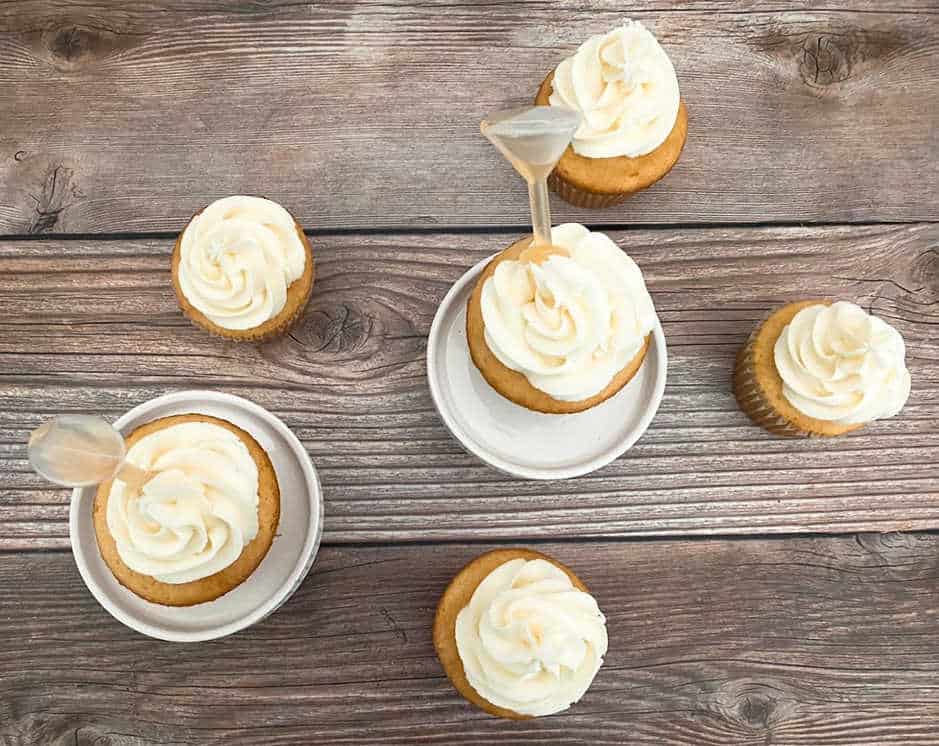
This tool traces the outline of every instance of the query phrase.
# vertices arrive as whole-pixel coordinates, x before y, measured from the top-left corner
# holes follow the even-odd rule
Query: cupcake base
[[[681,100],[673,129],[661,145],[649,153],[633,158],[625,156],[606,158],[590,158],[579,155],[569,145],[548,179],[549,187],[566,201],[578,207],[591,208],[605,208],[621,203],[637,192],[647,188],[661,179],[672,169],[679,159],[687,137],[688,116],[685,102]],[[535,105],[548,107],[554,74],[553,70],[542,83],[535,100]]]
[[[170,426],[190,422],[203,422],[220,426],[235,434],[246,446],[257,466],[259,475],[259,503],[258,508],[259,528],[257,536],[245,546],[238,558],[224,569],[200,580],[179,584],[169,584],[130,569],[121,559],[107,524],[107,504],[113,479],[103,483],[98,487],[93,506],[93,523],[101,557],[119,583],[140,597],[150,602],[167,606],[189,606],[215,600],[244,582],[262,562],[273,542],[280,518],[280,490],[273,466],[267,454],[251,435],[226,420],[199,414],[189,414],[165,417],[146,424],[133,431],[126,439],[128,448],[147,435]]]
[[[315,272],[312,248],[301,226],[295,222],[296,231],[305,251],[305,265],[303,274],[288,287],[284,308],[274,317],[256,327],[242,330],[225,328],[213,322],[189,302],[182,290],[178,277],[181,254],[180,245],[185,230],[178,235],[172,257],[172,276],[174,289],[180,306],[185,316],[195,325],[217,336],[230,340],[256,343],[267,341],[285,334],[301,316],[310,298],[315,277]],[[194,218],[202,212],[195,213]]]
[[[617,373],[605,389],[593,397],[577,401],[561,401],[532,386],[524,375],[503,365],[490,349],[485,339],[485,328],[482,315],[481,298],[483,285],[494,273],[499,263],[506,260],[518,260],[524,251],[529,250],[532,238],[528,236],[516,242],[498,255],[486,266],[479,278],[468,301],[466,327],[469,350],[473,362],[483,377],[495,391],[512,402],[533,411],[549,414],[567,414],[581,412],[597,405],[616,394],[631,380],[641,367],[651,343],[651,334],[647,335],[640,350],[628,364]]]
[[[589,593],[588,589],[570,569],[552,558],[532,550],[521,548],[508,548],[491,551],[479,556],[464,567],[453,579],[444,592],[437,606],[433,630],[434,648],[448,678],[460,694],[471,703],[489,714],[509,719],[532,719],[528,716],[497,706],[480,696],[468,681],[456,643],[455,626],[457,617],[462,609],[468,605],[478,585],[494,570],[506,562],[517,559],[531,560],[540,559],[550,562],[567,574],[575,588]]]
[[[550,173],[547,180],[550,189],[565,201],[577,207],[592,209],[602,209],[621,204],[631,197],[636,192],[629,192],[608,194],[593,192],[579,188],[559,175],[556,170]]]
[[[831,305],[829,300],[810,300],[786,305],[769,315],[751,334],[747,342],[738,354],[733,381],[734,393],[741,408],[754,423],[775,434],[792,437],[834,437],[863,427],[863,423],[847,425],[831,421],[822,420],[805,415],[788,402],[783,393],[783,382],[776,367],[774,353],[775,344],[784,329],[801,309],[815,305]]]

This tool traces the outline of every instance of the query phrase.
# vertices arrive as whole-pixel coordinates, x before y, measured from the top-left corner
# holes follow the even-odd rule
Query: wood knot
[[[835,19],[806,21],[801,15],[790,16],[784,13],[762,33],[752,37],[749,42],[761,52],[769,56],[779,70],[820,96],[834,96],[840,93],[845,83],[880,73],[885,60],[915,46],[918,42],[912,35],[897,29],[886,29],[848,25]]]
[[[868,533],[855,535],[855,543],[860,550],[853,563],[869,582],[897,582],[912,583],[933,576],[935,572],[936,536],[932,535],[897,532],[885,534]]]
[[[744,679],[726,682],[716,692],[709,708],[728,722],[748,732],[764,732],[772,730],[776,724],[789,717],[794,706],[794,699],[772,683]]]
[[[344,353],[356,351],[364,347],[372,332],[374,323],[372,318],[354,307],[346,305],[339,305],[331,307],[319,307],[307,314],[301,330],[305,342],[312,352]]]
[[[47,169],[37,190],[29,195],[34,204],[32,217],[27,231],[32,234],[47,232],[58,226],[62,213],[77,199],[85,197],[74,178],[74,171],[62,164],[54,164]]]
[[[939,248],[930,248],[919,254],[914,261],[909,272],[911,283],[914,287],[920,288],[919,292],[923,295],[922,302],[939,300]]]
[[[835,37],[822,35],[808,37],[803,44],[800,71],[803,80],[811,86],[820,87],[831,85],[845,80],[851,75],[851,67],[849,50],[838,41]]]
[[[312,374],[322,376],[324,380],[338,381],[376,379],[387,385],[393,385],[394,371],[421,363],[426,337],[414,329],[413,323],[408,317],[376,295],[368,296],[368,289],[340,295],[321,287],[312,306],[286,336],[264,347],[265,353],[278,363],[282,372],[292,371],[300,382],[307,382]],[[330,279],[321,277],[326,286]]]
[[[895,263],[889,276],[875,291],[867,306],[869,312],[882,317],[894,326],[904,335],[908,350],[915,357],[930,358],[935,347],[935,333],[932,327],[930,308],[939,303],[939,248],[929,247],[919,252],[911,261]],[[905,531],[910,527],[905,524],[897,527]]]
[[[48,47],[54,65],[59,69],[68,71],[79,67],[99,54],[102,44],[102,39],[95,31],[75,25],[71,25],[51,32],[48,39]]]
[[[860,533],[855,535],[855,542],[865,553],[872,554],[882,559],[886,553],[895,552],[902,552],[916,547],[920,537],[914,534],[908,534],[899,532],[891,533]]]
[[[743,699],[738,708],[741,721],[755,728],[767,728],[770,724],[772,714],[775,708],[773,701],[760,695],[757,695],[752,697],[748,696]]]

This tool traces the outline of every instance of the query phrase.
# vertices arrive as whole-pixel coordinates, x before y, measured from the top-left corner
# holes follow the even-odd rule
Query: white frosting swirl
[[[792,406],[807,416],[848,425],[864,423],[898,414],[910,395],[911,379],[905,364],[905,343],[899,332],[878,317],[870,315],[853,303],[840,301],[828,306],[822,304],[805,307],[797,313],[778,338],[774,350],[775,365],[783,381],[783,394]]]
[[[178,584],[198,580],[220,571],[236,560],[244,548],[258,533],[259,476],[257,466],[246,445],[232,432],[216,424],[197,422],[186,422],[167,427],[145,436],[130,447],[126,457],[131,464],[156,474],[140,487],[131,487],[120,479],[113,480],[107,504],[107,526],[116,543],[119,556],[128,567],[165,583]]]
[[[291,214],[278,204],[264,198],[248,196],[232,196],[215,201],[193,218],[182,234],[180,242],[179,284],[186,299],[212,322],[225,329],[240,330],[254,328],[277,316],[285,306],[288,287],[303,274],[306,262],[306,252]]]
[[[455,628],[457,647],[469,683],[485,699],[495,705],[523,715],[544,716],[564,710],[583,696],[600,668],[607,650],[605,619],[592,596],[575,588],[566,574],[551,563],[540,559],[529,561],[517,559],[505,563],[490,573],[477,587],[469,604],[458,615]]]
[[[665,141],[674,126],[679,109],[680,95],[677,77],[669,57],[652,34],[640,22],[628,20],[621,26],[608,33],[591,37],[579,47],[575,54],[561,62],[555,71],[549,103],[582,112],[583,120],[574,137],[572,145],[575,152],[585,157],[602,158],[623,156],[636,157],[652,152]]]
[[[532,386],[561,401],[580,401],[600,393],[637,354],[657,321],[654,307],[637,264],[603,233],[592,232],[580,224],[565,224],[552,228],[552,243],[567,253],[552,255],[542,263],[502,260],[482,288],[481,305],[487,345],[504,366],[524,374]]]

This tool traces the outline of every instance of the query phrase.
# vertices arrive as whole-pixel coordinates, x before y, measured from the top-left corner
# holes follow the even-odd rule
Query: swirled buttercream
[[[783,330],[774,347],[775,364],[783,383],[783,394],[791,405],[807,416],[843,424],[858,424],[895,415],[902,409],[910,394],[911,378],[905,364],[905,343],[899,332],[878,317],[869,314],[853,303],[840,301],[828,306],[822,304],[809,306],[800,310]]]
[[[580,155],[591,158],[636,157],[652,152],[665,141],[675,124],[680,104],[679,84],[671,60],[653,35],[640,22],[627,20],[623,25],[607,33],[591,37],[578,48],[574,55],[562,61],[555,70],[549,103],[553,106],[562,106],[581,112],[583,120],[573,139],[572,148]]]
[[[605,620],[593,596],[574,587],[566,573],[548,561],[515,559],[498,566],[477,587],[469,603],[458,615],[455,628],[458,651],[469,683],[488,702],[523,715],[542,716],[562,711],[581,698],[592,682],[603,661],[607,648]]]
[[[305,248],[297,232],[295,221],[288,211],[276,203],[260,197],[232,196],[215,201],[193,218],[180,237],[179,285],[186,299],[212,322],[225,329],[242,330],[254,328],[277,316],[285,307],[288,287],[303,274],[307,260]]]
[[[503,260],[482,288],[481,305],[487,346],[505,367],[523,373],[531,385],[560,401],[580,401],[601,393],[640,351],[656,322],[655,310],[638,265],[603,233],[592,232],[580,224],[563,224],[552,229],[552,243],[562,251],[541,262]]]
[[[227,567],[238,558],[244,548],[258,533],[259,475],[257,466],[246,445],[232,432],[218,425],[200,422],[187,422],[169,426],[144,436],[129,448],[126,458],[133,465],[153,474],[143,485],[131,485],[118,478],[113,481],[107,503],[107,526],[115,541],[120,559],[131,569],[170,584],[181,584],[207,577]]]

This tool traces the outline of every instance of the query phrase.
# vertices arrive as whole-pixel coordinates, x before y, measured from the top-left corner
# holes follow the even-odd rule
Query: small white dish
[[[185,391],[161,396],[135,407],[112,424],[125,435],[139,426],[165,416],[194,413],[216,416],[229,421],[248,432],[267,451],[275,470],[281,491],[281,514],[276,536],[265,558],[247,580],[217,600],[188,607],[168,607],[146,601],[120,585],[100,556],[93,524],[92,513],[96,486],[74,489],[70,511],[70,537],[75,560],[84,582],[101,605],[121,623],[150,637],[177,642],[193,642],[219,638],[246,628],[271,614],[293,594],[310,570],[318,550],[323,524],[323,501],[318,477],[308,453],[297,438],[280,419],[258,405],[237,396],[209,391]]]
[[[446,294],[433,320],[427,347],[427,371],[432,398],[445,425],[466,450],[502,472],[527,479],[562,479],[584,475],[605,466],[628,450],[648,428],[662,400],[666,381],[667,355],[664,335],[659,322],[653,330],[653,341],[639,371],[625,387],[607,401],[584,412],[567,415],[541,414],[517,405],[497,393],[480,374],[471,359],[466,337],[466,308],[469,297],[481,272],[493,257],[489,257],[468,270]]]

